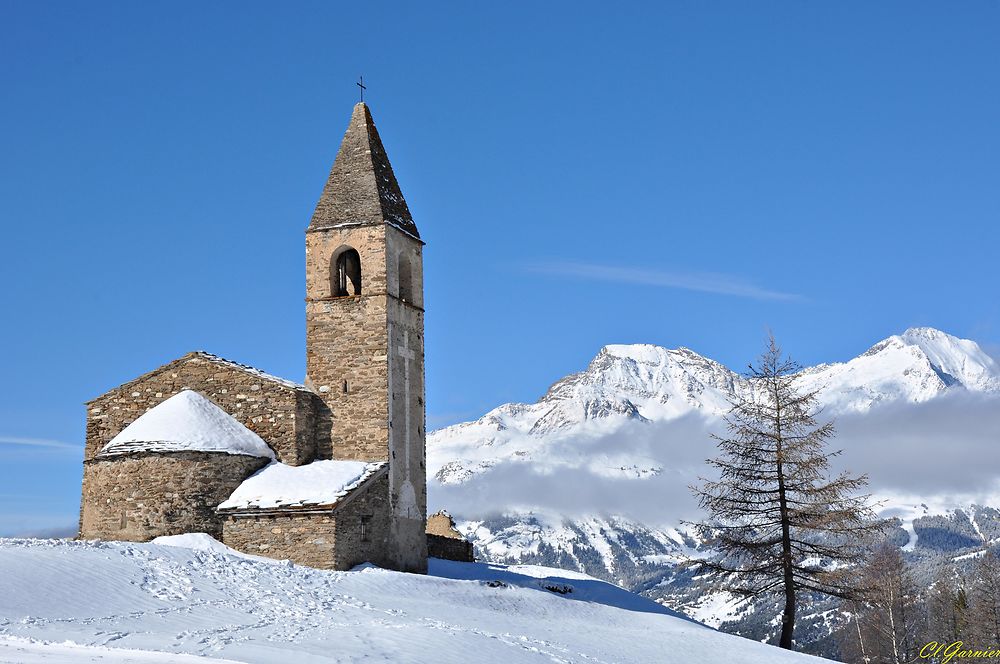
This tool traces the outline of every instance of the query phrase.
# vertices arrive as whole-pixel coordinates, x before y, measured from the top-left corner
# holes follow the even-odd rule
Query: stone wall
[[[394,558],[390,549],[390,516],[388,472],[380,472],[365,486],[359,487],[361,491],[339,506],[338,515],[338,536],[340,543],[337,548],[337,569],[348,569],[364,562],[370,562],[384,568],[395,569]],[[365,537],[362,539],[362,520],[364,520]]]
[[[92,459],[107,442],[146,411],[185,388],[198,391],[257,434],[269,444],[283,463],[299,465],[312,461],[316,456],[315,422],[319,415],[316,411],[318,399],[304,388],[247,369],[196,351],[108,392],[88,403],[85,460]]]
[[[426,509],[424,371],[422,243],[391,226],[380,224],[313,230],[306,233],[307,355],[308,384],[329,407],[328,421],[321,414],[318,430],[330,434],[332,458],[390,462],[389,488],[392,512],[391,535],[396,570],[426,571],[426,540],[424,532]],[[361,295],[332,297],[331,273],[338,255],[349,248],[357,251],[361,261]],[[401,300],[401,273],[405,276],[406,301]]]
[[[329,424],[331,420],[331,412],[327,404],[316,394],[310,391],[297,391],[296,396],[295,427],[295,437],[298,454],[294,455],[299,463],[284,462],[290,465],[303,465],[313,460],[334,458],[332,454],[332,445],[330,437],[331,430]],[[311,453],[311,458],[307,458]]]
[[[422,244],[392,227],[387,227],[386,232],[389,272],[388,324],[389,330],[389,406],[390,492],[393,514],[392,535],[397,556],[397,569],[414,572],[426,572],[426,494],[424,350],[424,312],[422,308]],[[411,302],[395,296],[399,291],[399,267],[404,262],[411,271]]]
[[[255,515],[241,514],[223,514],[222,541],[228,546],[245,553],[279,559],[287,559],[299,564],[322,569],[335,569],[337,539],[336,535],[337,521],[333,511],[306,510],[290,508],[280,512],[264,512]]]
[[[292,508],[254,511],[233,511],[224,513],[222,541],[229,546],[246,553],[280,559],[287,559],[299,564],[324,569],[346,570],[364,562],[370,562],[383,567],[392,567],[388,554],[389,530],[388,490],[387,473],[381,472],[357,489],[331,509]],[[362,521],[364,521],[364,537],[362,537]]]
[[[188,452],[139,453],[107,458],[92,459],[85,462],[79,538],[88,539],[147,541],[159,536],[196,532],[206,532],[218,538],[222,533],[222,520],[215,510],[248,476],[268,463],[268,459],[222,453]]]
[[[385,227],[381,225],[310,232],[306,234],[306,344],[308,384],[328,406],[330,412],[320,421],[318,430],[330,433],[330,458],[375,461],[388,460],[388,380],[387,349],[388,345],[385,237]],[[337,255],[347,248],[358,250],[361,263],[362,295],[338,297],[331,296],[331,269]],[[320,449],[320,456],[326,456],[326,450]]]
[[[464,539],[458,539],[429,533],[426,535],[428,554],[429,557],[466,562],[474,562],[473,544],[469,541]]]
[[[428,554],[431,557],[467,562],[474,562],[473,546],[471,542],[466,540],[456,528],[453,520],[450,515],[442,511],[428,517],[426,531]]]

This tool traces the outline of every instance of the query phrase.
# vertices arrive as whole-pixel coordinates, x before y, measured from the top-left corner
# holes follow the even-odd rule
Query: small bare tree
[[[925,604],[927,617],[925,638],[927,642],[933,640],[948,643],[965,640],[969,635],[969,605],[965,579],[954,566],[952,562],[948,561],[940,565],[936,571],[934,580],[927,593]]]
[[[992,550],[986,550],[979,558],[973,568],[970,592],[970,620],[973,637],[976,643],[1000,643],[1000,563]]]
[[[869,505],[869,495],[857,495],[867,484],[867,476],[855,477],[845,473],[830,477],[829,460],[841,452],[826,450],[826,443],[834,434],[833,423],[817,423],[817,391],[801,392],[797,387],[801,366],[784,357],[773,337],[757,365],[751,365],[748,376],[750,389],[734,396],[726,419],[729,435],[715,436],[720,456],[707,462],[720,473],[717,480],[700,479],[703,484],[691,488],[701,507],[709,513],[710,520],[690,525],[715,548],[719,555],[696,563],[721,588],[742,596],[784,595],[779,646],[792,649],[797,595],[802,590],[847,599],[860,598],[855,575],[842,574],[840,568],[861,562],[871,537],[884,527]]]
[[[855,601],[848,604],[854,625],[848,632],[852,635],[856,630],[862,661],[882,664],[900,664],[916,660],[916,637],[919,630],[920,597],[916,586],[905,563],[902,553],[897,546],[888,542],[884,542],[873,550],[869,560],[858,571],[866,591],[864,603]]]

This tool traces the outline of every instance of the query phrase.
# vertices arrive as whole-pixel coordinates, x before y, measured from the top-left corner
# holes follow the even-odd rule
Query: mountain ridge
[[[729,393],[743,394],[751,388],[746,378],[717,362],[685,347],[670,349],[650,344],[612,344],[602,347],[585,369],[556,380],[536,403],[503,403],[478,419],[439,429],[428,434],[428,473],[444,484],[462,482],[495,466],[501,460],[534,458],[547,439],[559,439],[572,434],[587,435],[620,427],[623,422],[664,422],[695,413],[716,420],[729,409]],[[819,403],[829,415],[867,411],[879,404],[902,401],[919,404],[956,389],[1000,394],[1000,366],[973,341],[962,339],[929,327],[910,328],[870,346],[863,354],[846,361],[803,368],[800,374],[803,389],[820,391]]]

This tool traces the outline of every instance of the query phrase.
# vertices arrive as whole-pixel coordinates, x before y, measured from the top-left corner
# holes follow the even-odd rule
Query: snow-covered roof
[[[333,505],[385,466],[385,462],[374,463],[342,460],[322,460],[299,466],[291,466],[275,461],[262,469],[243,482],[226,501],[218,506],[219,510],[238,509],[265,509],[314,505]]]
[[[129,425],[103,447],[98,456],[105,457],[137,452],[176,452],[185,451],[218,452],[239,455],[274,458],[274,452],[261,438],[200,393],[190,390],[183,390],[149,410]]]

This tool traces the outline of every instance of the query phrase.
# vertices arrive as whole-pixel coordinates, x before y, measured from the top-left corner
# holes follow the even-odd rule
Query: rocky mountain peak
[[[872,402],[901,398],[914,402],[925,401],[953,388],[962,388],[979,392],[1000,391],[1000,365],[972,340],[962,339],[931,327],[916,327],[883,340],[849,362],[823,366],[825,371],[816,373],[817,378],[827,381],[830,396],[843,393],[845,374],[854,373],[858,376],[849,382],[852,390],[866,387],[873,397],[886,397]]]
[[[474,422],[455,425],[432,433],[429,438],[429,468],[448,466],[451,480],[461,477],[463,481],[506,460],[533,461],[552,456],[546,451],[552,441],[613,430],[630,422],[666,422],[695,412],[709,418],[721,417],[730,408],[729,395],[749,388],[747,380],[723,365],[686,347],[672,349],[650,344],[615,344],[604,346],[583,371],[558,379],[536,403],[501,405]],[[962,339],[932,328],[912,328],[883,340],[848,362],[822,364],[802,370],[802,389],[820,390],[820,402],[828,414],[866,411],[881,404],[899,401],[920,403],[955,389],[1000,393],[1000,366],[973,341]]]

